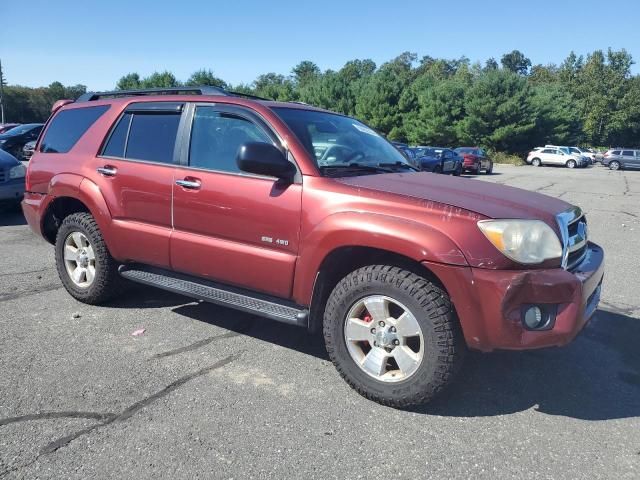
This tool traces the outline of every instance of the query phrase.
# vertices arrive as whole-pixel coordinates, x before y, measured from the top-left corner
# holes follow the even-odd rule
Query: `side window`
[[[614,151],[610,154],[615,155],[620,155],[620,151],[616,150],[617,151]]]
[[[53,117],[40,146],[40,151],[46,153],[66,153],[72,148],[82,136],[109,107],[108,105],[63,110]],[[36,138],[42,127],[38,127],[31,131],[31,138]]]
[[[554,149],[545,149],[541,152],[543,153],[548,154],[554,154],[559,153]]]
[[[272,143],[271,139],[262,129],[252,122],[240,116],[215,110],[215,107],[196,107],[192,128],[189,155],[189,165],[193,167],[230,172],[240,172],[236,162],[237,153],[241,145],[248,142],[257,142]]]
[[[108,156],[164,163],[172,163],[180,116],[178,112],[135,112],[124,114],[112,132],[102,154]]]
[[[634,152],[630,150],[625,150],[627,151],[623,151],[622,154],[624,156],[634,156]]]

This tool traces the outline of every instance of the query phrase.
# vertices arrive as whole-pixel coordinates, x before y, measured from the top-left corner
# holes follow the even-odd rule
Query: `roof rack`
[[[114,98],[134,96],[159,95],[212,95],[233,96],[242,97],[259,100],[268,100],[268,99],[249,94],[228,91],[220,87],[208,86],[184,86],[186,87],[155,88],[128,90],[119,90],[104,92],[88,92],[80,96],[75,102],[93,101],[106,98]]]

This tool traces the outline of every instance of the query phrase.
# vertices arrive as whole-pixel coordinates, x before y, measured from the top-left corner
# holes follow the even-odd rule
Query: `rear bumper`
[[[28,224],[34,233],[42,237],[42,227],[41,223],[42,213],[46,197],[46,195],[27,192],[25,193],[21,204],[22,206],[23,213]]]
[[[498,349],[521,350],[565,345],[575,338],[595,312],[599,301],[604,271],[604,251],[598,246],[590,242],[585,260],[572,272],[558,268],[554,269],[518,271],[494,270],[426,264],[442,281],[450,294],[461,324],[467,345],[471,348],[483,351],[490,351]],[[556,306],[557,312],[554,322],[548,330],[532,331],[525,328],[521,320],[523,305]]]

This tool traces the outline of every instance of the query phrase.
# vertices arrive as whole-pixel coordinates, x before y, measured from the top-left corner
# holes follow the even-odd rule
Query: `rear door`
[[[281,148],[282,143],[270,127],[252,111],[243,107],[202,104],[189,105],[190,128],[181,152],[181,167],[176,170],[173,203],[174,232],[171,241],[171,263],[174,270],[286,298],[290,298],[299,243],[302,183],[285,184],[272,177],[253,175],[240,171],[236,164],[236,156],[240,145],[249,142],[262,142],[271,143]]]
[[[172,231],[171,208],[173,181],[177,159],[175,146],[184,103],[166,102],[143,102],[131,104],[123,113],[113,127],[100,155],[94,159],[92,180],[97,183],[111,212],[116,250],[124,256],[121,260],[129,260],[169,268],[169,239]]]
[[[635,155],[635,151],[631,150],[623,150],[621,153],[621,160],[624,167],[631,168],[636,168],[635,165],[635,161],[636,159]]]

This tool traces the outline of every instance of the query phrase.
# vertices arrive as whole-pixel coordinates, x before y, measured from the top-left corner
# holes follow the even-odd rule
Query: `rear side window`
[[[612,154],[613,155],[620,155],[620,151],[616,150],[617,151],[613,151]]]
[[[124,114],[114,129],[101,155],[164,163],[172,163],[175,143],[180,119],[180,113],[158,112],[135,112]]]
[[[624,156],[634,156],[634,151],[628,150],[627,151],[623,151],[622,154]]]
[[[84,108],[79,108],[60,111],[52,120],[41,143],[40,151],[46,153],[66,153],[72,148],[82,136],[109,107],[108,105],[103,105]]]

